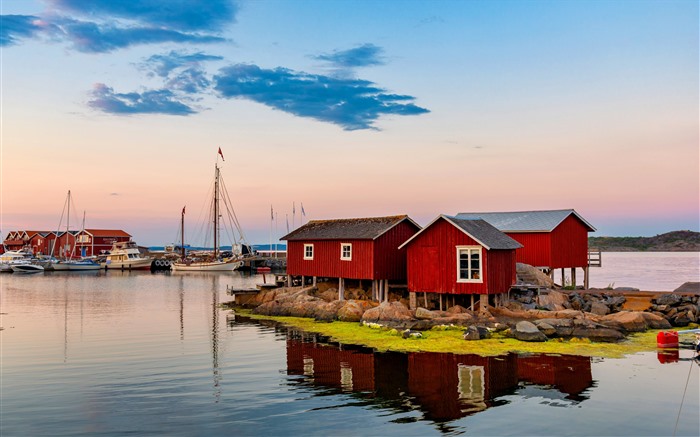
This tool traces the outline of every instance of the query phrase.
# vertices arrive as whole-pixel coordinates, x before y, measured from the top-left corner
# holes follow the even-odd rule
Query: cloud
[[[158,90],[151,90],[140,93],[135,92],[122,94],[113,92],[113,89],[103,84],[97,83],[94,87],[91,93],[92,99],[88,103],[89,106],[107,113],[124,115],[135,114],[156,114],[179,115],[188,115],[197,112],[186,104],[181,101],[182,97],[175,95],[172,91],[164,89]]]
[[[238,64],[221,69],[218,75],[214,76],[214,88],[224,98],[245,98],[298,116],[311,118],[340,125],[346,130],[371,129],[379,116],[387,114],[406,115],[424,114],[430,111],[413,104],[414,97],[386,93],[371,82],[357,79],[342,79],[293,71],[285,68],[263,69],[254,65]]]
[[[108,17],[112,19],[124,19],[147,24],[151,27],[161,27],[191,31],[200,31],[217,32],[222,30],[228,25],[234,22],[237,11],[236,4],[231,0],[130,0],[126,1],[114,0],[48,0],[54,9],[88,17]]]
[[[141,68],[152,72],[161,77],[168,77],[172,71],[184,67],[200,69],[204,62],[224,60],[221,56],[210,55],[200,52],[190,54],[176,51],[172,51],[164,55],[153,55],[141,64]]]
[[[166,43],[194,43],[203,44],[225,42],[219,33],[235,21],[237,9],[232,0],[209,0],[200,2],[189,0],[133,0],[125,1],[103,0],[48,0],[51,11],[39,17],[33,16],[9,15],[1,16],[0,45],[5,46],[17,43],[20,38],[36,38],[49,35],[55,40],[64,40],[72,43],[75,50],[88,53],[105,53],[135,45]]]
[[[73,47],[79,51],[89,53],[105,53],[139,44],[150,44],[170,42],[179,43],[206,43],[223,42],[223,38],[207,35],[188,34],[173,30],[150,27],[119,27],[69,19],[56,20],[57,25],[62,29],[64,38],[73,43]]]
[[[23,15],[0,15],[0,46],[7,46],[17,44],[19,39],[32,37],[41,32],[43,28],[38,24],[39,18],[35,16]]]
[[[351,68],[373,66],[384,65],[385,62],[382,56],[383,49],[372,44],[365,44],[356,48],[340,51],[335,51],[330,54],[322,54],[314,57],[315,59],[329,62],[335,66],[341,68]]]

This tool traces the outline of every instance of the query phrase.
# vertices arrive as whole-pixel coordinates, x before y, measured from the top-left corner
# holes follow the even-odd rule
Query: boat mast
[[[215,166],[215,174],[214,197],[214,224],[214,258],[216,259],[218,256],[218,251],[219,247],[218,240],[219,209],[219,169],[218,162]]]
[[[181,217],[181,242],[182,258],[183,262],[184,262],[186,255],[185,251],[184,234],[184,225],[185,207],[183,207]]]
[[[66,236],[66,242],[67,244],[69,240],[69,236],[70,210],[71,196],[71,192],[69,189],[67,199],[68,204],[67,209],[67,215]],[[64,251],[64,259],[68,258],[66,251]]]

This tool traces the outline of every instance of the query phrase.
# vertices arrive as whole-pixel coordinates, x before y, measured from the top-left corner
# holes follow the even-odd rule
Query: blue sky
[[[698,125],[698,3],[694,1],[316,1],[142,0],[125,2],[64,0],[0,1],[2,60],[2,230],[55,227],[68,188],[86,211],[88,227],[122,227],[144,244],[167,244],[176,237],[180,209],[200,210],[219,146],[227,156],[222,168],[248,239],[263,243],[286,232],[286,220],[298,224],[301,218],[291,205],[303,202],[309,219],[407,214],[423,225],[441,213],[574,208],[598,229],[597,235],[651,235],[677,229],[698,229],[700,207]],[[269,223],[270,204],[278,214],[276,223]]]

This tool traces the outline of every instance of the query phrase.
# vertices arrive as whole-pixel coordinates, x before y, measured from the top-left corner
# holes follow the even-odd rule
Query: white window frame
[[[304,248],[303,257],[304,260],[313,260],[314,258],[314,245],[312,244],[304,244]],[[311,249],[310,250],[311,255],[309,257],[307,254],[307,249]]]
[[[483,252],[481,246],[456,246],[456,263],[457,283],[483,283]],[[461,278],[461,270],[460,265],[461,255],[460,257],[462,251],[469,251],[470,254],[469,259],[469,269],[471,273],[471,271],[471,253],[475,252],[479,254],[479,269],[478,267],[479,279],[469,279]],[[470,274],[470,277],[474,275]]]
[[[352,259],[352,243],[341,243],[340,248],[340,259],[346,261],[351,261]],[[348,248],[349,255],[345,256],[345,248]]]

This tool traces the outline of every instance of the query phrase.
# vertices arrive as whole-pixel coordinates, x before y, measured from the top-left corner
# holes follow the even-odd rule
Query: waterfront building
[[[340,219],[334,220],[312,220],[282,238],[287,241],[287,271],[290,281],[292,276],[312,277],[314,285],[317,277],[338,278],[339,299],[344,299],[345,279],[372,281],[373,298],[377,300],[387,300],[390,283],[406,284],[406,251],[398,247],[404,242],[420,230],[420,226],[406,215],[382,217]]]
[[[527,211],[517,212],[482,212],[460,213],[455,216],[461,219],[483,219],[521,244],[522,248],[516,250],[516,262],[525,263],[536,267],[553,276],[554,269],[562,269],[562,286],[565,286],[564,269],[571,269],[571,285],[576,285],[576,268],[582,268],[584,272],[584,288],[588,288],[588,233],[596,230],[592,225],[573,209],[556,210]]]
[[[479,308],[484,308],[489,304],[497,304],[496,297],[505,294],[516,281],[515,252],[523,246],[482,219],[461,219],[444,215],[440,215],[419,232],[400,246],[406,249],[408,289],[410,293],[411,308],[416,306],[417,293],[423,293],[427,304],[427,293],[438,293],[441,310],[444,297],[452,297],[451,303],[475,308],[475,296],[479,297]],[[469,296],[468,301],[461,296]],[[449,299],[446,306],[451,306]]]

